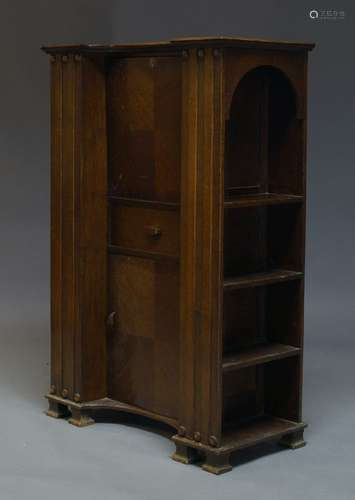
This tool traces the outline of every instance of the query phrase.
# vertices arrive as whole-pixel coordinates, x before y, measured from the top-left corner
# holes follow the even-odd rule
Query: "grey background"
[[[355,84],[353,7],[350,2],[332,5],[315,2],[218,0],[214,1],[181,0],[177,2],[159,1],[63,0],[59,2],[2,0],[0,7],[1,74],[0,79],[0,235],[0,495],[2,500],[59,498],[94,499],[171,499],[187,497],[195,499],[315,499],[349,500],[355,497],[354,470],[355,435],[353,428],[355,407],[354,394],[354,223],[355,209],[353,196],[355,177],[353,148]],[[122,424],[104,423],[81,430],[43,415],[46,405],[42,395],[47,391],[49,380],[49,76],[47,57],[38,50],[43,43],[137,41],[207,34],[230,34],[254,37],[314,41],[318,46],[310,55],[309,88],[308,219],[306,307],[305,322],[306,346],[305,361],[304,418],[310,425],[306,435],[309,445],[297,451],[274,451],[273,446],[247,452],[234,460],[235,467],[231,473],[218,477],[206,474],[197,467],[181,465],[167,459],[174,446],[156,433]],[[309,9],[328,9],[345,10],[345,20],[313,21],[308,17]]]

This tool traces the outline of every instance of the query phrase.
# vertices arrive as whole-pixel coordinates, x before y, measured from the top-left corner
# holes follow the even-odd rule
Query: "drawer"
[[[152,208],[147,208],[119,205],[111,205],[111,223],[110,244],[128,250],[143,251],[165,256],[178,257],[180,252],[179,245],[179,212],[176,210],[171,210]]]

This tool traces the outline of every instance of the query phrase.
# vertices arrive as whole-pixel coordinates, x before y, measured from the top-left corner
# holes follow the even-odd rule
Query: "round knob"
[[[161,237],[162,235],[162,231],[160,227],[158,226],[150,226],[145,228],[148,236],[149,236],[152,238],[157,239]]]
[[[213,435],[212,434],[209,438],[209,444],[213,447],[217,447],[218,443],[217,438]]]
[[[195,441],[198,442],[201,440],[201,436],[200,432],[196,431],[193,436]]]
[[[180,426],[178,430],[178,435],[182,437],[184,437],[186,434],[186,428],[184,426]]]

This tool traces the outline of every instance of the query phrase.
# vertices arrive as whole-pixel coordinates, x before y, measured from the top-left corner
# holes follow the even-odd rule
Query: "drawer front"
[[[144,251],[164,256],[179,257],[179,212],[174,210],[165,210],[153,208],[148,208],[124,206],[117,205],[111,207],[111,223],[110,244],[125,249],[130,249],[140,251]]]

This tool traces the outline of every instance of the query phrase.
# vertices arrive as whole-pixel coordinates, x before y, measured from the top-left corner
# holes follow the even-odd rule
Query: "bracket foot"
[[[171,458],[176,461],[184,464],[188,464],[193,463],[197,461],[198,457],[197,451],[194,449],[179,443],[175,443],[176,448],[175,452],[171,455]]]
[[[293,449],[297,449],[305,446],[306,444],[303,437],[303,430],[294,433],[283,436],[279,442],[280,445]]]
[[[67,417],[71,414],[70,413],[66,405],[50,400],[49,399],[48,406],[48,411],[47,409],[46,415],[53,418],[63,418]]]
[[[201,467],[206,471],[218,475],[229,471],[233,468],[230,463],[230,453],[221,454],[217,454],[208,452],[206,452],[205,460]]]
[[[73,408],[70,408],[71,414],[71,416],[68,420],[69,423],[78,427],[85,427],[91,425],[95,423],[94,419],[90,416],[89,415],[87,411],[81,409],[75,408],[71,407]]]

